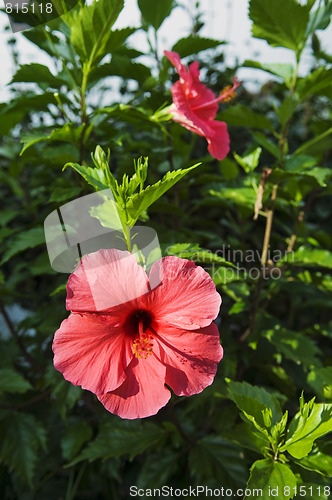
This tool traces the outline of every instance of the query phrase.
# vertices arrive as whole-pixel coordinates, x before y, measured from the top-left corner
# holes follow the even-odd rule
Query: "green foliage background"
[[[273,47],[285,47],[294,53],[294,64],[265,64],[250,59],[243,65],[270,73],[271,79],[254,94],[246,90],[245,80],[234,102],[224,105],[219,115],[228,125],[231,138],[231,153],[220,163],[207,154],[206,142],[170,120],[163,106],[171,103],[170,84],[178,78],[167,59],[158,51],[158,29],[174,7],[173,1],[138,0],[144,30],[150,43],[149,64],[141,62],[142,53],[131,45],[132,28],[110,29],[123,6],[123,0],[97,0],[89,7],[81,0],[78,6],[57,20],[25,32],[24,36],[46,53],[56,66],[55,72],[37,62],[18,66],[11,83],[11,100],[0,104],[0,196],[0,242],[1,256],[0,295],[3,324],[0,334],[0,497],[6,499],[128,499],[130,485],[154,489],[166,484],[178,489],[203,484],[213,488],[262,488],[260,498],[269,499],[268,487],[280,487],[278,498],[295,498],[328,499],[332,468],[332,424],[331,311],[332,284],[331,187],[332,79],[331,56],[321,49],[319,35],[329,25],[332,7],[331,1],[250,0],[251,35],[263,39]],[[52,336],[65,316],[65,287],[67,276],[52,271],[45,248],[43,221],[48,214],[66,202],[118,182],[134,173],[133,159],[149,156],[147,184],[154,185],[168,172],[160,186],[130,197],[131,215],[156,229],[165,255],[176,255],[196,261],[210,272],[224,301],[217,321],[225,353],[213,385],[198,395],[188,398],[172,396],[171,402],[154,417],[138,421],[125,421],[108,413],[92,394],[71,385],[52,367]],[[238,68],[224,65],[224,42],[199,36],[202,25],[199,7],[193,14],[193,28],[172,47],[188,62],[198,59],[206,83],[217,93],[230,82]],[[298,67],[305,46],[311,46],[313,64],[306,77],[298,77]],[[100,149],[94,166],[90,156],[98,145],[111,151],[110,170]],[[254,257],[244,262],[235,257],[235,250]],[[202,164],[186,174],[175,170],[187,169],[198,162]],[[18,321],[17,305],[27,313]],[[121,97],[114,101],[116,84]],[[61,171],[68,162],[74,167]]]

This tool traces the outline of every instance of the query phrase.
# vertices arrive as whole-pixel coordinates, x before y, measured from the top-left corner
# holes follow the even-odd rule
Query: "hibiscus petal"
[[[215,100],[215,96],[212,90],[211,90],[199,80],[199,65],[197,61],[195,61],[189,66],[189,70],[188,72],[186,66],[182,64],[179,54],[175,52],[164,51],[165,55],[176,68],[181,80],[175,83],[171,89],[173,96],[174,103],[176,104],[176,96],[173,95],[179,90],[182,95],[189,103],[190,107],[200,106],[207,103],[207,102]],[[213,120],[215,117],[218,110],[218,104],[214,102],[210,105],[198,110],[197,115],[204,120]]]
[[[151,284],[161,281],[161,284],[152,290],[150,294],[142,299],[147,303],[148,310],[152,311],[158,321],[175,325],[181,328],[188,329],[194,329],[208,326],[217,317],[221,303],[221,298],[217,291],[212,279],[206,271],[201,267],[188,260],[170,256],[162,259],[154,263],[150,272],[150,280]]]
[[[186,117],[185,114],[181,113],[178,109],[174,104],[172,104],[169,110],[170,114],[174,115],[173,116],[174,121],[179,123],[184,127],[192,132],[193,132],[203,137],[204,137],[204,132],[206,131],[204,128],[204,131],[200,128],[195,125],[194,124],[191,120]]]
[[[189,130],[201,136],[205,137],[209,145],[208,149],[211,155],[219,160],[225,159],[229,151],[229,145],[230,141],[226,123],[209,119],[204,119],[210,112],[209,110],[211,106],[195,111],[193,110],[189,101],[184,94],[180,82],[176,82],[171,89],[174,102],[169,111],[173,114],[173,119]]]
[[[115,389],[121,385],[125,379],[125,370],[133,357],[132,338],[124,333],[120,327],[115,326],[110,315],[73,313],[64,321],[56,332],[53,343],[54,361],[55,368],[63,374],[64,378],[74,384],[98,394]]]
[[[107,311],[116,306],[130,301],[145,294],[149,291],[147,275],[142,267],[138,265],[136,259],[130,252],[113,249],[103,249],[96,252],[85,255],[73,273],[69,278],[67,286],[67,299],[66,304],[67,310],[79,312],[81,311],[86,312]]]
[[[225,122],[215,121],[209,124],[211,131],[209,134],[205,136],[207,141],[209,145],[208,150],[213,157],[219,160],[224,159],[227,155],[230,149],[230,140],[229,135],[227,130],[227,126]]]
[[[165,55],[173,65],[176,69],[180,77],[184,80],[186,80],[188,76],[188,72],[186,66],[181,63],[181,59],[178,53],[177,53],[173,51],[166,51],[165,49],[164,53]]]
[[[194,61],[189,67],[189,74],[190,78],[186,82],[186,98],[190,94],[189,104],[190,107],[200,119],[207,120],[213,120],[218,112],[218,103],[215,101],[216,97],[213,91],[200,81],[199,76],[199,66],[198,61]],[[196,107],[200,109],[195,110]],[[190,88],[190,93],[188,91]],[[201,108],[200,106],[205,106]]]
[[[184,330],[168,325],[159,325],[158,331],[156,337],[156,342],[159,346],[159,351],[155,344],[154,351],[159,359],[166,367],[166,384],[170,386],[175,393],[180,396],[184,395],[188,396],[199,393],[213,382],[217,369],[217,364],[221,359],[223,355],[223,350],[219,341],[219,334],[218,329],[214,322],[207,327],[193,331]]]
[[[185,95],[183,87],[179,81],[178,81],[172,86],[171,90],[173,98],[173,107],[170,108],[170,112],[174,111],[174,106],[176,111],[174,118],[179,123],[202,136],[206,136],[210,132],[209,125],[214,122],[211,120],[201,118],[198,113],[192,110],[192,107],[190,101],[186,95]],[[196,105],[201,103],[199,98]],[[214,106],[219,107],[215,103]],[[193,128],[189,128],[188,125],[191,127]],[[195,128],[196,130],[191,129]]]
[[[147,355],[147,358],[134,358],[126,371],[127,378],[123,384],[114,391],[103,394],[99,394],[98,398],[108,411],[126,419],[144,418],[156,414],[162,407],[166,405],[171,396],[170,391],[166,389],[164,385],[166,373],[166,368],[153,355]]]

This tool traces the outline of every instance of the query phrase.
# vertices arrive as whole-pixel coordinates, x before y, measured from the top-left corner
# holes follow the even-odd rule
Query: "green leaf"
[[[32,134],[22,135],[21,140],[22,144],[23,142],[23,147],[20,153],[20,155],[21,155],[30,147],[38,142],[47,140],[50,136],[47,136],[43,133],[34,133]]]
[[[71,466],[83,460],[89,460],[90,462],[99,458],[106,459],[113,457],[118,457],[126,455],[132,459],[137,455],[143,453],[146,449],[155,447],[163,441],[165,436],[165,431],[160,427],[150,422],[138,421],[120,421],[112,419],[101,426],[101,428],[97,438],[88,445],[79,456],[74,459],[68,466]]]
[[[169,478],[177,471],[178,465],[178,455],[172,450],[165,448],[162,453],[156,454],[150,454],[145,458],[138,476],[137,482],[138,488],[162,488],[163,485],[167,484]]]
[[[297,156],[293,155],[290,156],[290,157],[286,159],[284,168],[285,170],[286,171],[299,173],[303,173],[303,171],[317,165],[317,161],[316,158],[310,156],[302,155]]]
[[[169,172],[159,181],[152,185],[148,186],[142,191],[132,196],[127,203],[127,210],[134,223],[142,212],[143,212],[175,184],[180,180],[188,173],[201,164],[200,163],[186,169],[181,169]]]
[[[298,105],[298,101],[297,100],[293,95],[288,95],[284,100],[279,108],[276,108],[276,112],[282,127],[290,120],[294,113]]]
[[[169,16],[172,10],[174,2],[173,0],[154,1],[148,0],[138,0],[138,6],[141,12],[144,21],[154,27],[157,31],[165,19]]]
[[[238,302],[240,300],[241,292],[239,297],[236,292],[232,288],[225,286],[233,282],[241,282],[241,285],[245,285],[245,281],[246,277],[244,272],[240,269],[233,270],[224,266],[216,267],[214,266],[208,271],[210,275],[216,286],[223,285],[223,291],[229,295],[233,300]]]
[[[332,252],[326,250],[314,248],[307,247],[303,245],[294,252],[289,253],[279,262],[286,262],[292,265],[296,266],[315,267],[319,267],[332,268]]]
[[[313,368],[309,373],[307,377],[307,381],[311,387],[313,387],[317,394],[324,400],[332,400],[332,367],[330,366],[319,368]]]
[[[300,410],[293,419],[287,431],[286,442],[280,449],[281,452],[288,451],[295,459],[301,459],[310,453],[311,450],[316,439],[332,431],[332,404],[314,404],[313,399],[308,403],[304,404],[301,398],[301,406]]]
[[[320,5],[320,7],[314,11],[310,12],[309,20],[306,31],[307,35],[317,30],[325,30],[330,23],[332,14],[332,2],[328,1],[325,5]]]
[[[231,180],[237,178],[239,174],[239,169],[236,163],[232,160],[228,158],[226,158],[220,162],[220,169],[223,176],[226,180]]]
[[[15,230],[11,228],[5,227],[0,229],[0,242],[1,242],[7,238],[13,233],[15,232]]]
[[[227,432],[227,438],[238,445],[245,448],[259,453],[263,455],[270,446],[270,443],[267,437],[263,434],[258,432],[253,429],[252,425],[246,422],[242,422],[234,427],[232,430]]]
[[[32,388],[31,384],[17,372],[10,368],[4,368],[0,370],[0,394],[5,392],[18,393],[23,393],[27,391]]]
[[[209,435],[197,441],[189,456],[189,466],[193,475],[209,479],[213,478],[222,483],[228,483],[230,478],[237,486],[244,486],[247,475],[247,470],[240,449],[232,443],[219,436]]]
[[[42,252],[44,253],[39,254],[37,258],[32,261],[29,265],[29,272],[30,270],[32,276],[40,276],[48,274],[55,274],[55,272],[51,266],[48,254],[47,252]]]
[[[218,191],[211,189],[209,192],[210,195],[215,196],[220,199],[223,203],[228,204],[228,202],[233,203],[239,206],[249,207],[253,210],[256,199],[256,194],[253,188],[247,187],[239,187],[237,188],[225,188]]]
[[[332,458],[331,454],[326,454],[321,451],[317,446],[310,454],[303,458],[299,460],[295,460],[295,463],[306,469],[310,470],[329,477],[332,477]]]
[[[10,83],[26,82],[30,82],[47,85],[49,87],[54,88],[58,88],[62,85],[67,84],[67,82],[61,78],[52,74],[48,67],[41,64],[35,63],[21,65],[13,77]]]
[[[11,471],[13,470],[27,482],[31,487],[37,461],[42,447],[44,450],[46,446],[46,434],[44,429],[41,424],[33,415],[21,412],[14,412],[1,419],[0,434],[0,463],[7,465]]]
[[[107,175],[106,168],[99,167],[88,167],[71,162],[66,164],[63,168],[63,170],[70,167],[77,171],[85,180],[89,184],[94,187],[98,191],[110,188]]]
[[[286,358],[307,369],[317,364],[320,351],[314,340],[306,335],[302,332],[296,332],[288,330],[284,328],[277,328],[269,330],[263,335],[276,347],[278,353],[282,354]]]
[[[24,115],[25,114],[23,109],[11,111],[12,110],[6,110],[2,111],[0,107],[0,133],[1,135],[5,135],[17,124],[22,122],[22,119]],[[2,149],[2,155],[8,156],[8,151],[5,155],[5,151],[6,150]]]
[[[269,0],[269,3],[264,0],[250,0],[249,17],[253,22],[252,31],[252,35],[257,38],[261,38],[265,40],[273,47],[285,47],[290,49],[297,53],[303,49],[306,38],[306,30],[309,17],[309,10],[306,5],[302,6],[295,0]]]
[[[72,54],[68,47],[67,43],[63,43],[63,39],[58,37],[54,32],[49,31],[47,38],[43,29],[44,28],[36,27],[32,30],[27,30],[22,33],[23,36],[33,43],[40,49],[44,51],[51,56],[58,58],[60,54],[62,59],[72,62]]]
[[[63,379],[64,378],[59,377],[59,381],[52,392],[55,398],[55,406],[63,419],[65,419],[68,411],[72,409],[76,403],[80,398],[82,394],[82,390],[79,386],[75,386]]]
[[[105,202],[97,206],[91,208],[90,213],[91,216],[99,220],[102,226],[112,229],[121,233],[126,230],[126,215],[123,209],[120,208],[116,201],[112,200],[108,198]]]
[[[50,135],[46,136],[43,134],[38,134],[22,136],[22,141],[24,145],[22,150],[20,154],[21,155],[30,147],[38,142],[43,141],[60,141],[67,142],[75,144],[79,143],[82,131],[85,129],[85,125],[78,126],[74,124],[67,123],[60,128],[53,129]]]
[[[287,500],[293,498],[295,494],[295,490],[297,483],[296,477],[288,466],[280,463],[271,459],[266,459],[255,461],[250,470],[250,476],[247,485],[247,489],[253,491],[262,490],[259,494],[260,498],[267,499],[275,497],[279,499]],[[250,498],[249,496],[244,496],[245,499]]]
[[[267,150],[274,156],[278,159],[280,158],[280,151],[277,145],[267,138],[266,137],[266,136],[259,132],[255,132],[251,134],[253,135],[253,137],[256,141],[256,142]]]
[[[306,171],[303,175],[306,176],[313,177],[317,182],[320,186],[324,187],[328,186],[326,181],[332,176],[332,172],[331,168],[314,167]]]
[[[323,66],[315,70],[307,76],[299,80],[296,87],[296,91],[301,99],[304,99],[309,96],[316,93],[320,93],[327,88],[332,89],[332,68],[328,69]]]
[[[278,423],[282,416],[280,405],[277,399],[270,393],[263,388],[253,386],[245,382],[237,382],[229,381],[228,386],[228,393],[231,400],[233,400],[240,410],[244,411],[247,418],[251,416],[250,421],[254,423],[254,421],[262,428],[266,428],[270,426],[265,424],[263,413],[267,408],[271,410],[272,414],[271,424],[275,424]]]
[[[114,30],[107,34],[107,40],[104,48],[100,47],[96,52],[95,58],[93,62],[95,64],[101,60],[102,60],[105,55],[114,51],[124,44],[127,39],[131,35],[136,31],[136,28],[127,27],[122,29]]]
[[[272,180],[276,179],[280,181],[284,179],[289,179],[299,177],[303,181],[307,180],[314,179],[318,186],[325,187],[327,186],[327,181],[332,175],[332,170],[329,168],[325,168],[319,167],[309,168],[309,164],[298,165],[298,170],[295,169],[295,162],[290,170],[286,164],[284,171],[276,167],[273,170],[270,179]],[[312,182],[309,183],[313,186]],[[294,155],[293,158],[297,158]]]
[[[91,427],[83,420],[77,420],[71,423],[61,441],[61,445],[62,453],[63,457],[67,460],[72,460],[80,450],[84,443],[91,440],[93,433]]]
[[[174,255],[180,258],[188,259],[196,262],[208,264],[215,264],[213,263],[221,264],[235,268],[237,267],[228,261],[223,257],[214,253],[209,250],[202,249],[198,244],[184,243],[178,243],[167,247],[165,250],[168,255]]]
[[[14,176],[6,175],[6,173],[4,169],[0,171],[0,180],[4,183],[8,184],[15,195],[21,198],[24,198],[24,192],[19,182]]]
[[[67,284],[65,283],[63,283],[56,287],[50,294],[50,296],[52,296],[56,295],[60,293],[63,293],[63,295],[66,291]]]
[[[259,162],[259,159],[262,151],[263,150],[259,147],[255,149],[255,150],[248,154],[243,157],[241,157],[235,153],[233,153],[235,159],[239,165],[243,168],[246,173],[250,173],[251,172],[258,166]]]
[[[71,35],[71,42],[82,62],[88,63],[90,67],[97,64],[106,54],[125,41],[125,40],[134,30],[130,28],[125,28],[124,30],[112,31],[111,29],[119,14],[123,8],[124,0],[95,0],[91,5],[86,5],[73,13],[70,21]]]
[[[113,76],[118,76],[126,80],[132,79],[138,81],[141,85],[151,74],[150,70],[144,65],[140,63],[135,62],[125,56],[120,56],[117,54],[113,54],[112,59],[110,63],[106,63],[97,67],[91,72],[89,80],[90,84],[94,83],[102,78]]]
[[[53,91],[37,94],[34,92],[29,91],[25,91],[23,94],[17,97],[8,103],[1,114],[3,118],[8,112],[17,112],[22,113],[24,110],[24,115],[31,111],[48,111],[48,107],[50,104],[57,105],[57,101],[56,100]],[[61,97],[63,101],[70,102],[68,98],[66,98],[62,93]]]
[[[259,128],[273,131],[274,127],[271,122],[266,116],[253,112],[251,109],[244,105],[236,104],[235,106],[231,106],[224,110],[221,115],[223,120],[229,125],[237,126],[241,126],[255,128]]]
[[[46,242],[43,228],[37,227],[22,232],[14,236],[10,241],[10,245],[4,253],[2,260],[0,264],[1,265],[11,259],[14,255],[30,248],[34,248]]]
[[[149,128],[150,128],[152,124],[159,127],[158,121],[171,120],[172,115],[167,112],[163,110],[157,111],[153,114],[150,110],[142,107],[134,106],[123,104],[118,104],[113,106],[99,109],[96,112],[96,114],[101,114],[105,113],[117,119],[119,117],[122,121],[126,121],[133,124],[137,126],[142,126],[142,124],[148,124]]]
[[[285,82],[287,86],[289,86],[294,72],[294,68],[292,64],[286,63],[262,63],[252,60],[245,60],[243,64],[244,67],[247,67],[259,69],[274,75],[280,78]]]
[[[226,43],[219,40],[208,38],[201,37],[197,35],[191,35],[180,39],[173,45],[172,50],[173,51],[177,52],[180,56],[182,58],[192,55],[205,50],[215,48],[220,45]]]
[[[329,128],[322,133],[310,140],[305,143],[297,149],[294,153],[296,155],[302,155],[303,153],[309,155],[314,154],[321,155],[325,150],[330,149],[331,145],[331,140],[329,137],[332,133],[332,127]]]
[[[66,201],[79,195],[82,190],[80,187],[76,187],[74,186],[72,187],[56,186],[53,190],[49,200],[51,202],[58,202],[58,203]]]

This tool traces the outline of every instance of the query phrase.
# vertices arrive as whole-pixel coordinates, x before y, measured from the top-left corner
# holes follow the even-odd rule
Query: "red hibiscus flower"
[[[178,53],[168,51],[164,51],[165,55],[175,67],[181,79],[175,83],[171,89],[173,99],[173,103],[169,111],[173,115],[173,119],[189,130],[201,136],[205,137],[208,143],[208,150],[212,156],[219,160],[224,159],[228,154],[230,141],[227,129],[226,123],[215,120],[218,109],[218,102],[230,100],[234,95],[234,91],[240,84],[235,77],[233,80],[233,86],[225,88],[218,97],[199,80],[199,68],[197,60],[189,66],[189,70],[182,64]]]
[[[213,322],[219,311],[221,299],[210,276],[202,268],[187,260],[174,257],[167,257],[155,262],[151,269],[149,279],[142,266],[138,265],[134,256],[128,252],[111,249],[98,251],[84,256],[68,281],[66,308],[72,312],[56,332],[53,344],[54,366],[70,382],[95,393],[107,410],[124,418],[132,419],[156,414],[170,400],[171,392],[165,387],[165,383],[179,396],[196,394],[212,383],[222,354],[217,326]],[[109,297],[109,308],[104,297]],[[96,304],[102,304],[102,311]]]

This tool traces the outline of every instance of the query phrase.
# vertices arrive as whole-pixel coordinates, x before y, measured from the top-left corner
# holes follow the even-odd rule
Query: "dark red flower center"
[[[153,344],[152,341],[152,337],[150,328],[152,321],[151,315],[147,311],[139,310],[132,314],[128,320],[130,329],[133,334],[134,339],[133,344],[133,352],[136,358],[147,358],[148,355],[152,353]]]

